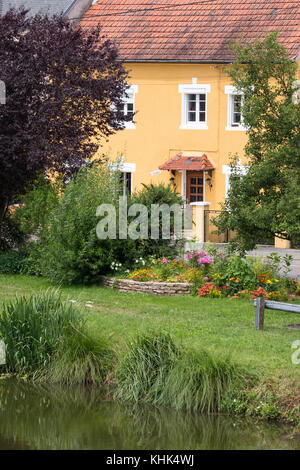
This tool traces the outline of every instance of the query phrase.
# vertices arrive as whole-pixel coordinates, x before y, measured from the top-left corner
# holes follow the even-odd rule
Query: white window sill
[[[190,205],[197,206],[204,206],[211,205],[211,202],[202,201],[200,202],[199,200],[198,202],[194,202],[190,203]]]
[[[227,126],[225,128],[226,131],[244,131],[244,132],[248,130],[244,127],[240,126],[235,127]]]
[[[208,128],[209,127],[205,124],[201,125],[195,125],[193,126],[185,124],[181,124],[183,125],[180,125],[179,129],[188,130],[207,130]]]
[[[136,129],[136,125],[135,124],[130,122],[126,122],[124,129],[125,131],[125,129],[129,129],[131,130]]]

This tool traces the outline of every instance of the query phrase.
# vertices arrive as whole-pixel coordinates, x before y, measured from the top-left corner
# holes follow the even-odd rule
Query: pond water
[[[1,379],[0,384],[0,450],[7,449],[112,449],[120,450],[135,449],[167,450],[172,449],[194,450],[199,449],[300,449],[300,434],[290,426],[256,421],[242,418],[230,418],[222,416],[207,416],[165,409],[158,409],[148,406],[125,405],[105,400],[96,389],[89,390],[82,388],[42,387],[29,384],[12,379]]]

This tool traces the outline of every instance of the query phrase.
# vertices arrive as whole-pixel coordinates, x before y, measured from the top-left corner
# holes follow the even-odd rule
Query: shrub
[[[40,253],[40,262],[43,274],[49,277],[67,283],[89,283],[98,280],[99,275],[110,271],[111,262],[121,258],[122,247],[119,241],[109,239],[99,240],[96,233],[96,228],[98,221],[96,214],[96,208],[103,203],[114,203],[116,199],[116,187],[114,183],[115,172],[111,174],[105,162],[101,165],[96,165],[91,168],[83,168],[71,180],[66,186],[57,206],[52,212],[49,218],[49,229],[47,235],[42,243]],[[125,245],[123,252],[127,251]]]
[[[148,239],[139,240],[137,244],[137,251],[144,257],[155,256],[159,258],[173,256],[183,245],[183,239],[174,239],[174,237],[170,243],[170,239],[162,239],[162,215],[159,216],[159,239],[151,239],[151,205],[156,204],[160,205],[165,204],[169,205],[170,207],[174,204],[182,205],[182,198],[170,184],[166,187],[163,183],[147,185],[143,184],[143,189],[134,193],[131,198],[130,204],[142,204],[146,206],[148,210],[148,228],[149,234]],[[173,212],[170,213],[170,232],[171,238],[174,234],[175,223]]]
[[[27,189],[26,194],[21,196],[22,206],[16,209],[13,216],[14,220],[18,222],[22,231],[27,238],[33,235],[42,243],[43,239],[47,236],[49,225],[49,218],[52,212],[57,206],[59,202],[59,195],[62,190],[62,184],[59,178],[55,183],[50,181],[42,175]]]
[[[55,292],[48,291],[27,297],[18,297],[4,306],[0,316],[0,336],[4,340],[6,347],[6,371],[21,374],[31,374],[41,367],[46,367],[56,352],[61,338],[70,332],[71,324],[79,326],[81,321],[79,312],[72,304],[68,305],[62,301],[60,295]]]
[[[8,250],[0,253],[0,273],[5,274],[19,274],[23,272],[24,267],[27,257],[27,252],[23,251]]]
[[[24,238],[19,223],[14,219],[10,213],[7,213],[4,218],[0,223],[0,252],[8,250],[15,249],[21,246],[23,242]]]

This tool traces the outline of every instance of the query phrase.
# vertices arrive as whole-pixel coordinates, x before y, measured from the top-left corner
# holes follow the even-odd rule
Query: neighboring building
[[[18,8],[24,6],[24,8],[29,10],[29,15],[34,15],[38,13],[43,14],[47,14],[51,16],[55,14],[62,14],[66,17],[71,19],[74,18],[77,20],[73,22],[77,23],[83,15],[92,4],[94,0],[0,0],[0,16],[4,15],[10,8]]]
[[[300,0],[236,0],[229,2],[222,0],[194,0],[174,0],[174,5],[170,7],[170,0],[141,0],[99,0],[85,15],[81,22],[81,27],[88,27],[101,22],[102,33],[117,44],[121,60],[130,72],[130,93],[124,104],[124,114],[137,113],[134,120],[126,125],[126,129],[111,137],[104,150],[112,156],[123,155],[124,183],[133,190],[143,183],[172,181],[187,203],[195,205],[195,219],[201,220],[203,209],[218,210],[220,202],[224,201],[229,185],[229,167],[230,153],[242,155],[246,139],[240,108],[242,97],[232,87],[223,67],[234,59],[229,48],[229,43],[243,34],[246,40],[264,36],[271,31],[278,31],[280,40],[287,48],[293,60],[299,61],[300,47]],[[203,239],[203,228],[198,223],[197,234]],[[246,171],[246,161],[242,158],[241,165],[242,171]]]

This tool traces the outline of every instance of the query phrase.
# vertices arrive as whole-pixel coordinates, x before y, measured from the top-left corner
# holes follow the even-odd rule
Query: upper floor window
[[[243,98],[243,94],[239,92],[232,86],[225,86],[225,92],[228,96],[228,118],[226,130],[246,130],[243,124],[242,113]]]
[[[125,128],[128,129],[134,129],[136,128],[134,120],[135,106],[135,95],[138,91],[138,86],[136,85],[131,85],[128,89],[126,93],[127,96],[124,99],[124,103],[123,108],[124,116],[128,116],[130,117],[130,121],[126,121],[125,124]]]
[[[180,129],[208,129],[207,124],[207,95],[210,91],[210,85],[194,84],[179,85],[179,91],[182,95],[182,103],[181,122]]]

